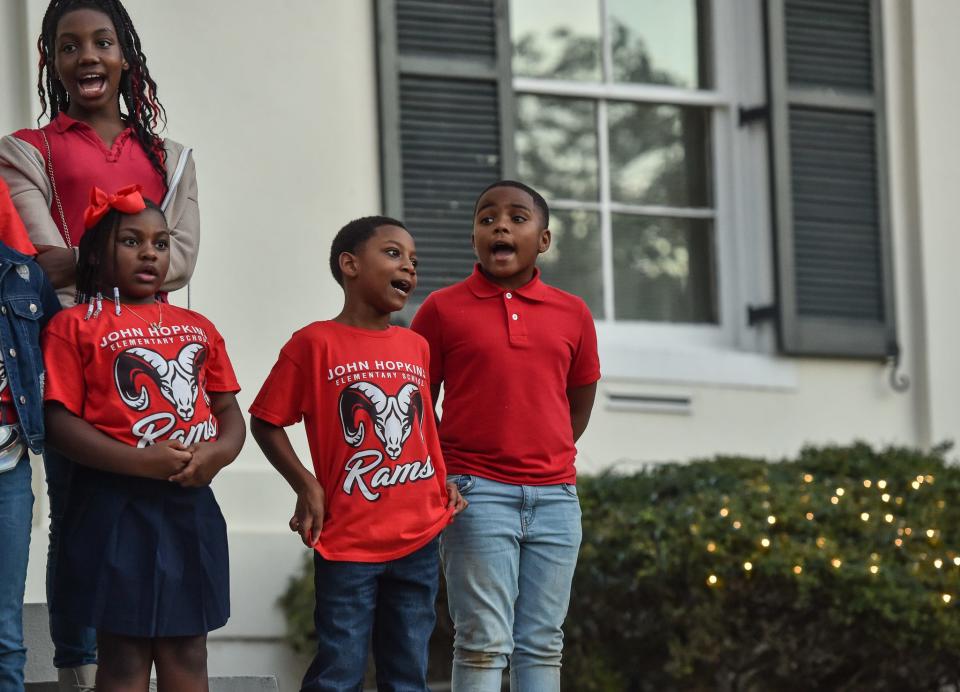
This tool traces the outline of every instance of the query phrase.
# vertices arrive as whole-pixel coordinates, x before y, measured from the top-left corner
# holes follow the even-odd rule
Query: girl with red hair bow
[[[140,183],[146,196],[161,203],[170,233],[170,267],[162,290],[169,292],[187,285],[195,268],[199,244],[199,218],[196,177],[190,149],[157,134],[165,122],[165,111],[157,97],[157,86],[148,68],[138,32],[120,0],[49,0],[37,44],[39,51],[38,89],[43,115],[50,121],[37,129],[23,129],[0,139],[0,174],[9,185],[13,201],[38,252],[35,259],[48,276],[65,308],[75,304],[79,246],[85,233],[83,214],[92,185],[112,191],[130,182]],[[71,464],[53,454],[44,456],[50,502],[50,549],[47,568],[48,599],[51,609],[50,628],[55,650],[53,662],[60,672],[61,691],[79,692],[92,687],[97,657],[95,634],[60,618],[50,585],[57,569],[54,556],[60,537],[60,521],[66,505]]]
[[[170,231],[158,206],[133,185],[111,194],[95,188],[83,216],[88,227],[80,243],[77,288],[82,300],[90,301],[62,311],[50,323],[42,336],[44,360],[54,365],[47,374],[45,391],[47,443],[75,461],[63,526],[70,539],[59,542],[53,593],[60,617],[96,629],[99,654],[96,689],[147,690],[152,666],[156,667],[159,690],[182,692],[206,690],[206,634],[224,625],[230,613],[226,526],[209,482],[238,455],[245,436],[244,422],[234,395],[239,389],[221,334],[199,313],[157,300],[170,263]]]

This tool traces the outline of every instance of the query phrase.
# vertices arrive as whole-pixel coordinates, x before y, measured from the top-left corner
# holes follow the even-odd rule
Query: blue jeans
[[[566,616],[581,537],[581,513],[575,485],[526,486],[505,484],[474,476],[450,475],[470,504],[444,532],[441,542],[441,554],[447,586],[449,608],[455,627],[452,692],[499,692],[504,668],[510,664],[510,687],[513,692],[554,692],[560,690],[560,665],[563,640],[562,625]]]
[[[435,606],[439,577],[438,539],[409,555],[392,561],[373,563],[330,561],[315,553],[315,579],[316,597],[315,618],[318,650],[304,678],[301,692],[352,692],[361,690],[371,638],[379,692],[426,692],[428,645],[435,623]]]
[[[31,487],[31,470],[29,460],[26,454],[14,468],[0,475],[0,692],[19,692],[23,690],[26,655],[22,630],[22,613],[28,558],[34,496]]]
[[[44,454],[44,460],[50,509],[49,541],[46,576],[46,592],[49,609],[51,639],[54,644],[54,667],[59,668],[72,668],[97,662],[95,629],[76,624],[63,618],[54,597],[54,591],[59,543],[63,528],[62,524],[70,489],[74,463],[48,447]]]

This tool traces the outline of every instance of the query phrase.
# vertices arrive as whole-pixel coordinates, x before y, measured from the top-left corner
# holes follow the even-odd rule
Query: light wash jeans
[[[0,474],[0,692],[22,692],[24,685],[24,669],[26,658],[22,628],[22,614],[27,568],[34,497],[31,488],[31,470],[29,458],[25,455],[13,469]]]
[[[511,692],[553,692],[560,689],[560,671],[563,636],[561,628],[568,609],[571,586],[581,539],[581,513],[575,485],[527,486],[505,484],[474,476],[450,475],[470,504],[441,535],[441,555],[447,586],[449,607],[455,626],[452,692],[499,692],[503,670],[509,663]]]

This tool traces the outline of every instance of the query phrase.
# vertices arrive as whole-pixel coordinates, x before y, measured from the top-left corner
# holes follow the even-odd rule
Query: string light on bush
[[[903,497],[898,496],[897,498],[896,496],[895,503],[898,505],[902,505],[904,500],[903,501]]]
[[[929,484],[933,484],[935,480],[934,476],[927,474],[924,478],[925,482]]]
[[[772,525],[776,524],[777,518],[773,515],[769,515],[767,518],[767,524]]]
[[[805,518],[809,521],[813,521],[815,517],[814,513],[812,512],[807,512],[805,516]]]
[[[882,493],[881,498],[884,503],[888,503],[890,501],[891,497],[888,493]]]
[[[960,556],[953,558],[953,562],[956,566],[960,566]]]
[[[835,496],[832,496],[830,500],[832,504],[836,505],[837,504],[839,503],[839,497]]]
[[[910,536],[912,533],[912,529],[909,527],[905,527],[903,530],[905,535]]]
[[[752,570],[753,566],[753,564],[749,561],[747,561],[743,563],[743,569],[748,572]]]
[[[739,520],[732,522],[732,525],[735,530],[739,530],[740,529],[742,525],[740,521]]]
[[[866,479],[862,482],[865,488],[869,488],[873,485],[870,479]]]
[[[895,546],[899,548],[903,546],[903,541],[901,538],[897,538],[894,542]]]
[[[803,478],[804,482],[809,483],[813,482],[814,478],[812,474],[806,473],[808,474],[804,474]]]
[[[952,595],[950,594],[945,593],[941,595],[941,598],[945,604],[949,604],[952,600]]]
[[[724,507],[720,509],[719,513],[721,517],[727,517],[729,513],[729,509],[725,507]]]
[[[883,489],[887,488],[887,481],[883,479],[879,479],[877,483],[878,488]]]
[[[888,523],[892,523],[894,520],[894,516],[889,513],[884,516],[884,520]]]
[[[802,566],[798,564],[793,567],[793,572],[796,576],[801,574],[803,570]]]
[[[872,574],[877,575],[880,569],[878,565],[870,565],[869,570]]]
[[[844,488],[840,487],[839,487],[835,490],[835,494],[839,497],[843,496],[845,492]]]
[[[930,529],[926,530],[926,536],[931,539],[934,538],[935,534],[935,530],[933,529]]]
[[[715,543],[711,541],[712,542],[708,542],[706,548],[708,552],[712,553],[716,551],[716,547],[717,547]]]
[[[869,521],[870,517],[869,513],[865,512],[862,512],[860,516],[861,520],[865,522]]]
[[[816,543],[817,547],[822,549],[826,544],[826,539],[822,536],[821,536],[816,539]]]
[[[710,575],[709,575],[706,581],[707,581],[708,586],[714,586],[718,583],[718,579],[716,575],[712,574]]]
[[[933,565],[934,563],[935,568],[939,569],[943,566],[943,561],[939,558],[938,558],[934,561]]]
[[[765,537],[763,538],[762,538],[760,542],[761,546],[768,549],[771,543],[769,538]],[[960,560],[960,558],[957,558],[957,560]],[[960,562],[957,563],[960,564]]]
[[[915,480],[911,483],[911,487],[915,490],[918,490],[920,487],[920,482]]]
[[[833,558],[831,561],[832,566],[837,569],[839,569],[842,565],[842,561],[838,558]]]

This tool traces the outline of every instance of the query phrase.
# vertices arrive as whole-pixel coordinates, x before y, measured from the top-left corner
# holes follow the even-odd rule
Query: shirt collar
[[[54,130],[59,134],[61,134],[74,127],[85,124],[69,116],[64,112],[61,111],[53,120],[51,124]]]
[[[510,290],[493,283],[480,271],[480,265],[476,263],[473,273],[466,281],[468,287],[477,298],[489,298],[502,295]],[[527,299],[539,302],[546,299],[546,286],[540,279],[540,270],[535,267],[533,278],[525,285],[511,291]]]
[[[93,128],[88,123],[74,119],[62,111],[52,120],[51,125],[56,133],[62,134],[68,130],[75,128],[85,128],[93,132]],[[115,141],[119,142],[121,137],[125,137],[132,133],[132,128],[128,125],[126,125],[120,136]]]

